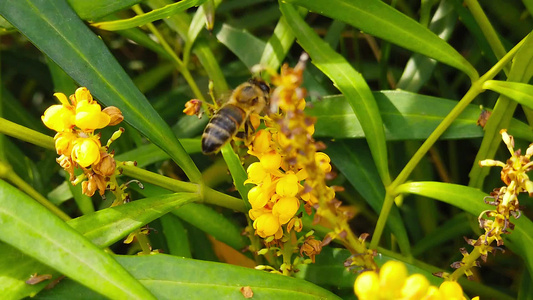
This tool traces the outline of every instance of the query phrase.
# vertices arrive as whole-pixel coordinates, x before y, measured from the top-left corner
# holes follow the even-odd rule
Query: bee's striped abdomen
[[[238,129],[243,122],[246,114],[242,109],[234,105],[226,105],[221,108],[212,118],[205,129],[202,138],[202,153],[207,154],[212,153],[218,150],[235,135]]]

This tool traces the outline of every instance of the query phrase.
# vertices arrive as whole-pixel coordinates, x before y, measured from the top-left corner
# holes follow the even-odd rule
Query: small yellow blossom
[[[89,166],[94,163],[98,163],[100,159],[100,149],[101,145],[99,140],[94,138],[79,138],[75,140],[74,145],[72,151],[72,159],[81,166],[85,168]]]
[[[286,224],[295,214],[299,210],[300,204],[298,198],[294,197],[282,197],[275,203],[272,209],[272,213],[274,216],[278,216],[280,224]]]
[[[101,107],[98,103],[94,102],[90,102],[86,100],[82,100],[77,102],[76,110],[75,125],[83,131],[87,132],[91,132],[97,129],[105,127],[110,123],[111,119],[109,115],[102,112]]]
[[[77,135],[73,133],[69,132],[59,132],[54,137],[55,141],[55,145],[56,151],[58,155],[65,155],[70,156],[73,148],[74,142],[77,138]]]
[[[196,99],[192,99],[185,103],[185,108],[183,111],[183,113],[190,116],[199,114],[202,102],[200,100]]]
[[[260,216],[254,221],[253,226],[256,231],[258,235],[264,238],[275,235],[279,231],[280,227],[279,218],[275,216],[271,213],[265,213]]]
[[[298,181],[298,177],[294,174],[291,173],[287,174],[279,180],[276,186],[276,193],[281,196],[293,197],[296,196],[299,190]]]
[[[356,280],[354,286],[354,291],[357,296],[360,300],[372,300],[379,299],[380,289],[378,273],[371,271],[367,271],[359,275]]]
[[[245,182],[245,184],[248,183],[252,183],[257,184],[261,183],[268,174],[266,172],[264,168],[261,163],[256,162],[250,165],[247,170],[248,178]]]
[[[265,170],[276,170],[280,168],[281,167],[282,159],[281,155],[275,151],[272,151],[262,156],[260,159],[261,164]]]
[[[46,110],[41,118],[44,124],[49,128],[58,132],[61,132],[69,130],[73,128],[75,123],[75,114],[72,108],[67,107],[63,105],[52,105]]]

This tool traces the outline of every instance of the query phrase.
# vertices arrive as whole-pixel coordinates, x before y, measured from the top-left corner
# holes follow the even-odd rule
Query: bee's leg
[[[253,133],[255,130],[250,120],[251,119],[247,119],[244,125],[244,141],[246,145],[249,145],[251,142],[252,137]]]

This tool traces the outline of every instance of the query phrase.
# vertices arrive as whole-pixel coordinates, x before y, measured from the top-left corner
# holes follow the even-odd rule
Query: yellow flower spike
[[[266,213],[261,215],[254,221],[253,226],[257,233],[260,237],[265,238],[277,234],[280,228],[280,224],[278,218],[271,213]]]
[[[441,295],[443,299],[458,300],[464,299],[462,287],[456,282],[454,281],[445,281],[440,285],[439,290]]]
[[[422,299],[427,292],[430,284],[426,277],[420,274],[414,274],[409,276],[406,281],[401,291],[402,299],[407,300],[413,300]]]
[[[272,213],[274,216],[278,216],[280,224],[286,224],[295,214],[298,210],[300,206],[299,200],[295,197],[281,197],[274,205],[272,209]]]
[[[82,130],[87,132],[91,132],[97,129],[103,128],[109,124],[112,118],[107,114],[101,111],[101,107],[97,102],[90,103],[86,100],[82,100],[77,102],[76,111],[75,124]]]
[[[72,151],[72,159],[81,166],[85,168],[89,166],[94,163],[98,163],[100,159],[100,149],[101,145],[99,140],[94,138],[78,138],[74,143]]]
[[[326,154],[322,152],[316,152],[315,155],[315,161],[318,166],[326,173],[332,172],[331,171],[331,163],[330,165],[331,160],[329,156]]]
[[[248,179],[243,184],[250,183],[258,184],[262,182],[268,174],[266,172],[261,163],[257,162],[256,163],[252,163],[247,169]]]
[[[260,159],[261,164],[265,170],[269,171],[274,170],[276,170],[280,168],[282,161],[281,155],[275,151],[272,151],[262,156]]]
[[[254,186],[248,193],[248,199],[253,209],[259,209],[265,206],[267,203],[269,199],[263,192],[260,186]]]
[[[78,138],[76,134],[69,132],[59,132],[54,137],[55,141],[55,145],[56,151],[58,155],[63,155],[70,156],[73,148],[74,142],[77,138]]]
[[[402,287],[406,281],[407,275],[407,270],[405,266],[402,262],[396,261],[389,261],[383,265],[379,273],[380,279],[381,295],[383,298],[390,299],[398,298],[400,296]]]
[[[272,138],[272,136],[270,132],[266,130],[259,130],[255,135],[255,137],[253,143],[253,150],[258,153],[265,153],[269,151],[270,149],[270,142]]]
[[[280,195],[280,196],[293,197],[297,195],[299,188],[298,183],[298,178],[295,174],[289,173],[283,177],[279,180],[276,186],[276,193]]]
[[[93,98],[91,94],[87,88],[85,87],[79,87],[75,92],[75,97],[78,104],[81,101],[86,101],[90,103],[94,102],[93,101]]]
[[[379,300],[379,294],[380,290],[379,279],[378,275],[373,271],[364,272],[358,276],[354,284],[354,291],[357,296],[359,300]]]
[[[75,119],[74,111],[68,107],[63,105],[52,105],[47,109],[41,117],[43,123],[47,127],[58,132],[68,131],[74,127],[74,123]]]

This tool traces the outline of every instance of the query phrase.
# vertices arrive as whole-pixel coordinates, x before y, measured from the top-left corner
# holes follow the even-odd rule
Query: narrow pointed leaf
[[[492,80],[488,80],[483,84],[483,88],[491,90],[506,96],[527,107],[533,108],[533,86],[525,83],[513,82]]]
[[[144,25],[151,22],[162,19],[167,18],[175,14],[183,11],[194,6],[198,6],[207,0],[183,0],[176,3],[170,4],[166,6],[141,15],[136,16],[132,18],[123,20],[94,23],[91,25],[94,27],[110,31],[123,30]]]
[[[153,296],[109,255],[99,249],[64,222],[55,216],[28,196],[0,179],[0,239],[54,269],[98,292],[112,298],[147,299],[153,299]]]
[[[176,209],[185,204],[199,200],[199,195],[191,193],[177,193],[153,197],[134,201],[123,205],[107,208],[66,222],[80,233],[90,240],[96,245],[103,248],[109,246],[119,240],[132,231],[141,227],[172,210]]]
[[[156,112],[147,100],[134,85],[130,79],[111,54],[100,38],[87,28],[66,2],[61,0],[51,2],[39,0],[23,0],[8,3],[4,1],[0,2],[0,13],[33,42],[36,46],[53,60],[69,75],[81,85],[86,86],[103,104],[117,106],[122,112],[126,120],[147,137],[167,152],[178,164],[192,181],[201,182],[201,174],[177,140],[168,126]]]
[[[311,58],[311,62],[332,80],[335,85],[344,95],[360,121],[382,181],[386,183],[390,181],[387,152],[385,141],[385,135],[379,110],[371,91],[361,74],[354,69],[341,55],[336,52],[325,42],[318,36],[312,28],[308,26],[296,10],[291,4],[280,3],[280,8],[287,22],[298,41]]]
[[[458,102],[453,100],[428,96],[402,91],[380,91],[373,93],[381,114],[387,140],[419,140],[426,139]],[[305,109],[308,114],[317,118],[315,129],[315,135],[321,137],[346,138],[363,138],[365,134],[357,117],[350,108],[349,104],[342,95],[337,96],[325,96],[319,101],[313,102],[312,106]],[[479,137],[483,137],[483,130],[476,123],[481,113],[480,107],[471,103],[444,133],[440,138],[445,139],[461,139]],[[533,134],[528,125],[512,118],[508,132],[518,138],[533,140]]]
[[[246,66],[249,70],[260,62],[261,56],[266,43],[244,30],[234,28],[226,24],[222,24],[222,26],[215,28],[214,33],[219,41],[223,44],[239,58]]]
[[[308,9],[337,20],[345,22],[367,33],[381,38],[404,48],[420,53],[456,68],[462,71],[468,75],[472,81],[476,80],[479,76],[475,69],[463,56],[447,43],[428,29],[384,2],[377,0],[343,0],[321,1],[293,0],[286,0],[286,2],[302,6]]]
[[[68,0],[68,2],[80,17],[85,20],[95,20],[121,10],[132,6],[141,2],[143,0],[123,0],[119,1],[99,0],[93,0],[89,1],[83,0]]]
[[[134,276],[148,288],[159,299],[176,299],[177,294],[182,299],[239,299],[244,298],[240,288],[250,287],[253,293],[253,299],[341,299],[334,294],[318,286],[304,280],[231,265],[176,257],[162,254],[147,256],[118,256],[117,260]],[[53,293],[48,293],[47,299],[60,299],[53,294],[64,295],[72,294],[81,295],[82,299],[90,299],[97,296],[68,280],[65,281],[56,286]]]

